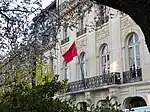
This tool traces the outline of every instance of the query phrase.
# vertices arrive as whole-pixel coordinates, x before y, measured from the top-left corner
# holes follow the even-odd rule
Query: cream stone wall
[[[100,68],[99,61],[100,57],[99,56],[99,49],[104,43],[108,44],[108,48],[110,53],[110,72],[119,72],[121,76],[121,81],[122,83],[123,77],[122,72],[129,70],[127,69],[126,48],[125,50],[126,41],[128,34],[132,33],[136,33],[138,35],[140,42],[140,60],[142,71],[142,80],[143,81],[124,84],[123,83],[118,85],[103,87],[101,89],[95,90],[90,91],[90,90],[83,92],[77,92],[74,94],[69,93],[68,95],[74,98],[76,103],[81,101],[92,102],[95,104],[100,100],[105,98],[107,96],[116,96],[118,101],[122,104],[122,108],[125,108],[125,102],[127,98],[132,97],[138,96],[143,98],[146,101],[147,105],[150,105],[150,85],[149,87],[150,81],[149,71],[150,67],[150,55],[148,51],[147,47],[145,43],[144,35],[139,26],[127,15],[120,15],[119,11],[117,11],[113,9],[110,9],[115,11],[115,17],[109,20],[109,22],[105,24],[101,27],[96,30],[91,31],[91,28],[87,27],[87,33],[84,34],[78,37],[76,35],[77,29],[76,31],[75,27],[73,31],[69,30],[69,42],[63,45],[58,44],[57,46],[60,50],[57,50],[57,61],[54,62],[56,66],[56,71],[58,75],[59,73],[60,79],[64,79],[64,75],[62,72],[62,65],[63,61],[62,54],[65,53],[72,43],[73,43],[75,40],[77,48],[78,54],[79,56],[81,52],[85,52],[86,54],[87,61],[86,65],[87,69],[87,74],[84,78],[92,77],[98,75],[103,75],[101,74],[102,72],[98,69]],[[70,77],[69,82],[71,82],[76,81],[80,79],[77,68],[78,60],[77,56],[73,61],[68,64],[70,73]],[[89,14],[85,17],[84,21],[86,24],[90,24],[95,14],[94,15],[94,12]],[[61,32],[58,36],[60,41],[62,40],[62,36],[63,32]]]

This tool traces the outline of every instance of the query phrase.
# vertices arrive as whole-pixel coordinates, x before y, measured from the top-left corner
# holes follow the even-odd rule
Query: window
[[[84,51],[83,54],[82,52],[80,58],[81,62],[80,60],[81,65],[81,69],[82,69],[84,75],[87,75],[86,64],[86,59]]]
[[[86,64],[87,66],[87,61],[85,52],[83,52],[81,53],[79,58],[80,62],[78,62],[77,67],[77,76],[78,80],[80,80],[84,78],[85,75],[86,77],[87,73],[87,68]],[[83,73],[83,74],[82,75],[82,73]]]
[[[128,64],[129,68],[133,68],[136,69],[140,68],[140,58],[139,45],[139,41],[138,37],[135,33],[131,33],[133,34],[129,35],[129,39],[127,45],[128,43]]]
[[[67,38],[67,27],[64,27],[63,30],[63,39]]]
[[[68,67],[66,62],[64,62],[63,65],[63,71],[64,79],[68,79],[68,81],[70,77],[69,76],[69,67]]]
[[[79,19],[79,23],[78,28],[77,37],[83,34],[85,34],[87,29],[84,27],[84,17],[80,17]]]
[[[97,19],[96,21],[96,26],[98,27],[104,24],[105,22],[106,24],[109,20],[109,13],[108,8],[104,5],[98,5],[97,9],[98,8],[97,12],[96,10],[97,16],[98,21]]]
[[[86,27],[84,25],[84,21],[85,13],[84,15],[85,12],[83,10],[83,5],[79,5],[78,8],[78,26],[77,37],[85,33],[86,33]]]
[[[68,33],[69,33],[67,25],[65,25],[63,29],[63,36],[61,41],[61,45],[65,44],[65,43],[69,42],[69,38]]]
[[[87,103],[85,102],[80,102],[80,109],[82,112],[86,112],[87,110]]]
[[[79,22],[79,30],[83,30],[84,28],[83,21],[83,17],[80,17]]]
[[[106,44],[104,44],[100,50],[102,52],[100,53],[101,59],[100,61],[101,67],[100,69],[102,70],[102,74],[106,74],[110,72],[110,62],[109,64],[110,59],[108,49],[108,45]]]

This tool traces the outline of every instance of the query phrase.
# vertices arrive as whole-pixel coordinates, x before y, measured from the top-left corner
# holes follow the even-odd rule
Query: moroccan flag
[[[68,63],[73,60],[74,57],[78,55],[77,52],[75,41],[71,46],[65,53],[65,54],[62,55],[66,63]]]

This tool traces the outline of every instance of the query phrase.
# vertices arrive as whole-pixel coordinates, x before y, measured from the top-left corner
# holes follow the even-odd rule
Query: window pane
[[[128,43],[129,46],[133,45],[133,35],[132,35],[129,40]]]
[[[79,20],[79,30],[83,30],[83,18],[82,16]]]
[[[129,58],[129,67],[132,67],[132,58]]]
[[[81,56],[81,68],[84,75],[86,74],[86,60],[85,53],[82,53]],[[81,71],[81,70],[80,69],[80,71]],[[82,75],[82,74],[81,73],[81,75]]]
[[[67,79],[70,80],[70,76],[69,69],[67,66],[66,71]]]
[[[129,63],[129,67],[131,67],[135,66],[136,68],[140,67],[140,59],[139,44],[138,42],[139,40],[137,35],[133,33],[130,37],[129,41],[128,42],[128,55]]]
[[[67,77],[67,71],[68,67],[67,69],[67,63],[65,61],[63,65],[64,76],[65,80]]]
[[[67,78],[67,69],[65,67],[64,71],[65,79]]]
[[[140,55],[139,48],[139,44],[137,44],[135,48],[136,48],[136,67],[139,68],[140,68]]]
[[[106,63],[106,57],[104,55],[102,58],[102,65],[105,65]]]
[[[108,52],[108,48],[107,44],[105,44],[102,49],[102,53],[101,56],[103,57],[101,57],[102,71],[103,74],[108,73],[109,63],[110,58]]]
[[[135,43],[139,42],[138,41],[138,37],[135,33],[134,35]]]
[[[132,55],[133,51],[132,53],[132,47],[129,47],[128,54],[129,52],[129,58],[132,58],[133,54]]]
[[[107,60],[109,61],[109,53],[107,56]]]
[[[77,64],[77,79],[80,80],[81,78],[81,69],[79,64]]]
[[[136,56],[139,57],[140,55],[139,48],[139,44],[136,44],[135,47],[136,52]]]
[[[110,71],[110,64],[108,64],[107,71],[108,74]]]
[[[63,31],[63,39],[67,38],[67,28],[64,28]]]
[[[102,55],[106,54],[107,53],[108,53],[107,49],[107,45],[105,45],[102,50]]]
[[[106,68],[106,66],[104,64],[102,67],[102,72],[104,75]]]
[[[131,67],[134,63],[135,65],[134,58],[134,51],[133,47],[129,47],[129,51],[128,49],[129,55],[129,67]]]
[[[83,67],[83,72],[85,76],[86,74],[86,64],[84,62]]]

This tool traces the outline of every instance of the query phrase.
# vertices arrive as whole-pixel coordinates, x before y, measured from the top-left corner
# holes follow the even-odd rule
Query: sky
[[[55,0],[42,0],[42,8],[46,8],[49,4],[50,5],[51,2]]]

